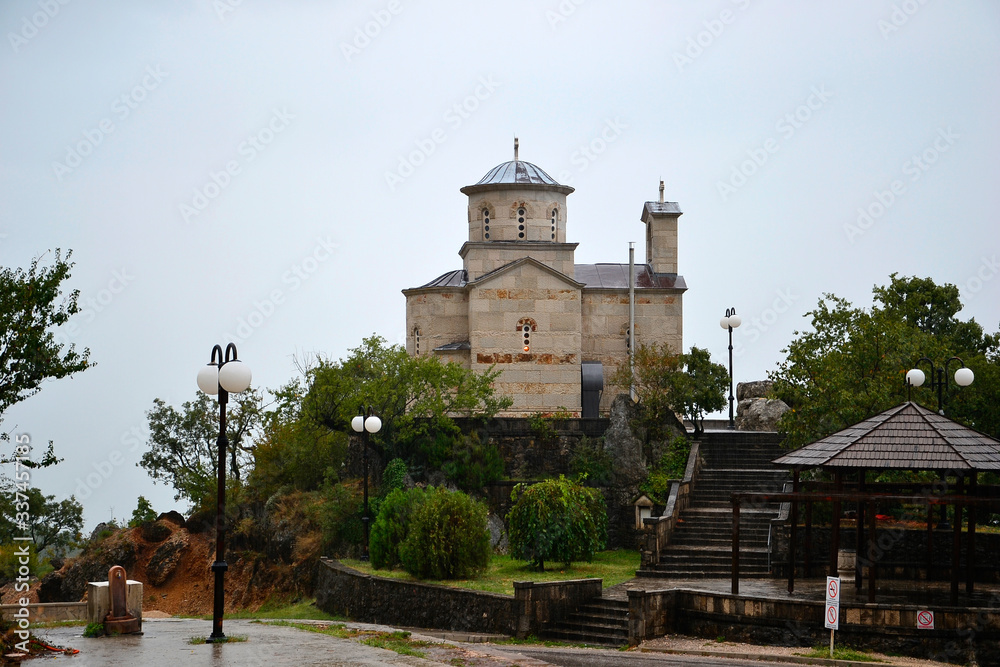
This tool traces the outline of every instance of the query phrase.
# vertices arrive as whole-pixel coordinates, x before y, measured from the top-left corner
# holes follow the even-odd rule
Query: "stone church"
[[[605,386],[619,364],[628,363],[630,292],[628,263],[575,264],[573,255],[579,243],[569,242],[567,197],[575,189],[558,183],[538,166],[519,159],[515,138],[514,160],[497,165],[476,183],[460,189],[468,198],[468,239],[458,251],[464,265],[418,287],[402,290],[406,298],[407,352],[412,355],[434,355],[480,372],[494,366],[502,372],[496,383],[497,392],[514,398],[509,417],[566,410],[574,416],[594,417],[606,411],[620,389]],[[676,352],[682,352],[682,297],[687,285],[678,272],[677,224],[681,211],[677,203],[664,201],[661,181],[659,201],[645,202],[640,218],[645,227],[645,262],[635,261],[634,299],[635,345],[668,343]]]

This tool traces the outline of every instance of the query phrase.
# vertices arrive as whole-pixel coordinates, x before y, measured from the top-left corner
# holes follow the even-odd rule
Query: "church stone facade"
[[[460,189],[468,198],[468,240],[459,251],[464,267],[443,274],[422,286],[403,290],[406,299],[407,351],[412,355],[434,355],[481,372],[493,366],[502,371],[495,388],[514,399],[507,416],[520,416],[565,410],[579,417],[584,411],[583,387],[591,389],[603,378],[604,390],[599,409],[604,412],[619,389],[606,386],[619,364],[628,363],[629,263],[576,264],[573,257],[578,244],[567,241],[568,218],[567,197],[575,189],[558,183],[536,165],[518,159],[515,141],[515,159],[492,168],[478,183]],[[676,352],[682,352],[682,297],[687,285],[677,271],[677,224],[681,212],[676,202],[664,202],[662,181],[659,201],[645,202],[640,219],[645,226],[645,263],[635,260],[635,345],[668,343]],[[595,398],[590,399],[589,416],[594,416]]]

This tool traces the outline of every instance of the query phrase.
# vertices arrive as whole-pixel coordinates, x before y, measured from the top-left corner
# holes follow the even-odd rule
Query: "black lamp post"
[[[921,387],[926,379],[923,371],[916,367],[922,362],[927,362],[931,370],[931,377],[930,388],[937,391],[938,414],[944,415],[944,406],[948,397],[948,388],[949,382],[948,369],[951,362],[956,360],[960,366],[953,375],[956,385],[964,387],[970,385],[974,380],[974,372],[965,366],[964,361],[955,355],[946,360],[943,367],[936,367],[928,357],[922,357],[916,362],[915,367],[906,373],[906,378],[909,401],[912,387]]]
[[[211,395],[218,394],[220,409],[220,432],[217,440],[218,450],[218,479],[216,521],[216,558],[210,568],[214,573],[214,595],[213,630],[207,642],[217,642],[227,640],[222,629],[224,610],[224,575],[228,567],[224,559],[225,553],[225,507],[226,451],[228,443],[226,431],[226,408],[229,393],[241,393],[249,387],[251,380],[251,372],[247,366],[238,360],[236,346],[231,342],[226,348],[224,358],[222,348],[218,345],[213,346],[210,363],[199,371],[197,378],[199,388],[205,393]]]
[[[720,321],[720,326],[724,329],[728,329],[729,337],[729,399],[729,427],[730,431],[735,429],[734,415],[733,372],[733,348],[732,339],[733,329],[739,327],[742,322],[741,318],[736,314],[735,308],[730,308],[725,311],[725,315]]]
[[[370,522],[368,498],[368,449],[369,433],[376,433],[381,429],[382,423],[379,417],[372,414],[374,409],[369,406],[362,410],[361,414],[353,418],[351,424],[354,431],[362,434],[363,452],[364,486],[364,511],[362,519],[364,534],[363,553],[360,560],[369,561],[369,526]]]

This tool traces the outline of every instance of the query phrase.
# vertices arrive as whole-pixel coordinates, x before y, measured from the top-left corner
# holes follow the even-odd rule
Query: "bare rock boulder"
[[[777,423],[781,416],[791,408],[779,399],[755,398],[745,398],[738,403],[735,425],[737,429],[747,431],[775,431]]]
[[[752,382],[745,382],[737,383],[736,392],[736,399],[741,402],[746,399],[761,398],[772,398],[773,381],[754,381]]]
[[[188,531],[178,530],[172,534],[170,538],[161,544],[153,554],[147,566],[147,575],[149,583],[154,586],[160,586],[167,582],[173,574],[184,553],[190,545]]]

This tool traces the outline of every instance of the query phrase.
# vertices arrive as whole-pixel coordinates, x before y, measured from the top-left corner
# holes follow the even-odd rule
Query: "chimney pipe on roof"
[[[664,181],[660,180],[659,189],[659,203],[664,203],[664,188],[665,190]]]
[[[515,137],[514,140],[514,161],[518,161],[518,147],[519,143],[517,137]]]

